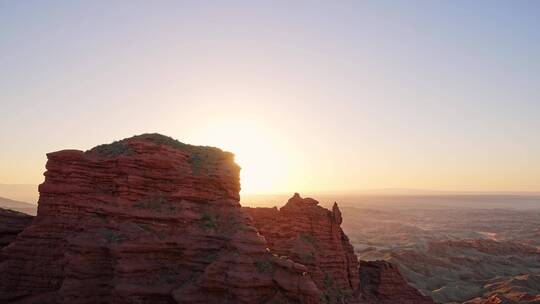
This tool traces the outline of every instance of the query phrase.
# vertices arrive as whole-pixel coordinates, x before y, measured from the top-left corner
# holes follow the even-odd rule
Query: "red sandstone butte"
[[[15,241],[0,251],[0,303],[297,303],[320,303],[321,294],[311,277],[307,267],[289,259],[276,257],[269,252],[267,242],[257,231],[239,204],[239,167],[235,164],[233,155],[215,148],[187,145],[158,134],[145,134],[94,148],[88,151],[67,150],[49,153],[44,182],[39,187],[40,194],[38,213],[31,225],[18,235]],[[338,279],[333,287],[357,286],[356,277],[345,268],[340,268],[342,263],[350,263],[350,269],[356,267],[353,257],[329,256],[329,261],[316,261]],[[339,230],[321,234],[324,240],[345,237]],[[319,283],[322,273],[315,272],[314,276]],[[337,217],[328,220],[337,222]]]
[[[330,211],[318,205],[318,201],[310,198],[301,198],[297,192],[281,209],[273,208],[243,208],[247,213],[251,215],[258,230],[266,239],[272,252],[282,256],[286,256],[296,262],[307,266],[309,273],[323,294],[321,299],[326,303],[358,303],[359,284],[358,261],[351,244],[340,226],[342,222],[341,213],[336,203]]]
[[[376,304],[393,304],[397,303],[404,304],[436,304],[430,297],[424,296],[417,290],[408,284],[401,275],[397,266],[385,261],[360,261],[361,298],[363,303]]]

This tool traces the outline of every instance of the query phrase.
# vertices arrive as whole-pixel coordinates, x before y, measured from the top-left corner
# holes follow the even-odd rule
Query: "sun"
[[[205,129],[201,130],[197,136],[198,141],[209,145],[216,146],[224,150],[229,151],[235,154],[235,161],[241,166],[241,170],[240,174],[242,193],[266,193],[282,191],[288,191],[289,181],[293,174],[293,165],[290,152],[285,143],[268,128],[255,121],[245,121],[243,122],[213,123],[208,125]]]

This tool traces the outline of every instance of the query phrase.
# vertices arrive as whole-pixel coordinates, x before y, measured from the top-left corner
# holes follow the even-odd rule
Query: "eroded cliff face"
[[[266,241],[257,231],[239,205],[239,167],[234,163],[233,155],[215,148],[186,145],[161,135],[152,134],[138,136],[86,151],[68,150],[48,154],[47,170],[44,183],[40,185],[40,195],[38,213],[32,224],[20,234],[12,244],[2,249],[0,265],[0,302],[41,303],[319,303],[320,293],[305,265],[271,255]],[[339,285],[353,286],[358,278],[340,270],[329,273],[340,278]],[[323,238],[342,238],[341,232],[329,231]],[[325,264],[344,263],[355,263],[340,257]],[[318,283],[323,274],[314,273]]]
[[[322,292],[322,300],[327,303],[356,303],[358,299],[359,279],[358,262],[353,249],[347,237],[340,227],[342,220],[340,211],[336,203],[331,211],[319,206],[316,200],[309,198],[301,198],[297,192],[282,208],[243,208],[252,216],[255,225],[259,231],[267,240],[271,251],[290,258],[294,261],[307,266],[309,273]]]

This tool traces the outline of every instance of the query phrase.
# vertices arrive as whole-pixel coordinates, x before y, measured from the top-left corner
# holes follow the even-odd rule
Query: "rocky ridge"
[[[321,301],[325,303],[372,303],[431,304],[435,303],[428,297],[424,296],[405,281],[396,266],[383,261],[367,262],[363,261],[359,264],[353,248],[348,238],[341,228],[342,216],[338,206],[335,202],[331,211],[319,206],[319,202],[311,198],[302,198],[297,192],[282,208],[242,208],[252,216],[255,225],[259,231],[267,240],[271,251],[288,257],[294,261],[306,265],[313,279],[322,293]]]
[[[31,224],[33,217],[29,215],[19,212],[11,210],[0,208],[0,248],[2,248],[13,242],[18,234]]]
[[[336,203],[331,211],[319,206],[317,201],[294,195],[283,208],[241,208],[239,202],[239,169],[232,154],[212,147],[191,146],[158,134],[144,134],[86,151],[66,150],[48,154],[45,182],[41,184],[38,214],[28,226],[7,246],[0,251],[0,302],[11,303],[311,303],[384,303],[390,298],[396,303],[422,304],[431,302],[406,284],[395,267],[372,264],[360,268],[347,237],[341,229],[341,212]]]
[[[341,214],[337,205],[330,211],[318,205],[316,200],[309,198],[301,198],[297,192],[282,208],[243,208],[253,217],[255,226],[268,242],[271,251],[279,255],[286,256],[297,262],[307,266],[310,274],[318,287],[323,293],[322,297],[325,302],[332,303],[350,302],[357,298],[359,285],[358,262],[351,245],[340,227],[342,221]]]
[[[39,186],[40,195],[38,213],[32,224],[20,234],[12,244],[3,249],[0,265],[0,302],[27,303],[297,303],[319,303],[319,291],[307,273],[305,266],[286,259],[277,258],[267,251],[267,244],[240,209],[239,198],[239,168],[234,162],[233,155],[215,148],[186,145],[161,135],[149,134],[134,137],[87,151],[66,150],[48,154],[44,183]]]
[[[398,303],[407,304],[434,304],[435,302],[427,296],[422,295],[419,291],[407,284],[399,271],[397,266],[385,261],[360,261],[361,298],[367,303],[388,304]]]
[[[534,304],[540,304],[540,275],[527,274],[525,275],[520,275],[509,278],[501,278],[495,279],[486,285],[486,292],[482,297],[478,297],[472,300],[465,302],[465,304]]]

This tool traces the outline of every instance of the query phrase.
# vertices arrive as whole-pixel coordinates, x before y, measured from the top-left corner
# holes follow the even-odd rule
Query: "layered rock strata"
[[[214,148],[187,145],[158,134],[144,134],[86,151],[66,150],[48,154],[44,183],[39,186],[40,194],[38,213],[35,219],[7,212],[2,218],[18,224],[9,225],[7,220],[0,223],[0,232],[11,230],[4,243],[9,245],[0,250],[0,303],[182,303],[383,303],[429,304],[434,303],[406,284],[394,266],[380,262],[362,262],[360,266],[347,237],[341,229],[341,212],[335,203],[331,211],[319,206],[317,201],[295,195],[281,208],[241,208],[239,202],[239,167],[234,163],[233,154]]]
[[[259,231],[267,240],[271,250],[279,255],[286,256],[297,262],[307,266],[309,273],[323,294],[323,300],[328,303],[355,303],[358,296],[359,279],[358,268],[358,262],[352,246],[340,227],[342,220],[340,211],[336,203],[331,211],[319,206],[316,200],[309,198],[303,198],[297,192],[281,209],[273,208],[243,208],[254,218],[254,223]]]
[[[266,240],[257,231],[239,206],[239,167],[234,163],[233,155],[215,148],[186,145],[159,134],[145,134],[94,148],[88,151],[66,150],[48,154],[44,183],[39,186],[40,195],[38,213],[32,224],[23,231],[12,244],[2,249],[0,265],[0,302],[5,303],[319,303],[321,293],[311,278],[307,266],[270,254]]]
[[[331,211],[319,206],[319,202],[310,198],[302,198],[297,192],[282,208],[243,208],[253,219],[255,225],[259,231],[267,240],[271,251],[282,256],[286,256],[294,261],[307,266],[309,273],[322,293],[321,301],[325,303],[372,304],[380,303],[385,304],[393,303],[408,304],[435,304],[430,298],[423,295],[404,280],[396,266],[382,261],[367,262],[363,261],[359,263],[349,240],[341,228],[342,218],[339,206],[335,202]]]

